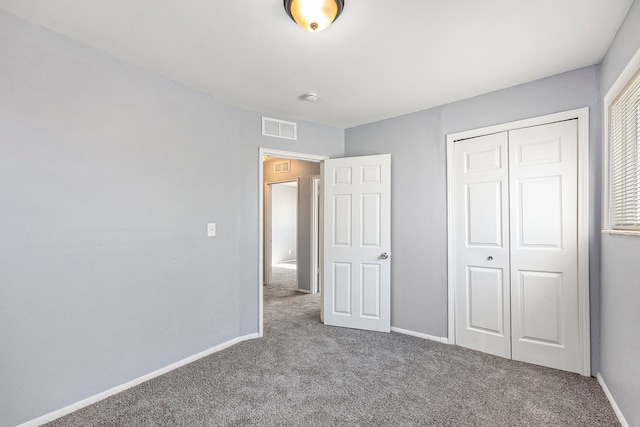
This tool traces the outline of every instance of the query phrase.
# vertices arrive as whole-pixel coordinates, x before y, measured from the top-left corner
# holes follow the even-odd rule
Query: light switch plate
[[[216,224],[214,223],[208,223],[207,226],[207,235],[208,237],[212,237],[216,236]]]

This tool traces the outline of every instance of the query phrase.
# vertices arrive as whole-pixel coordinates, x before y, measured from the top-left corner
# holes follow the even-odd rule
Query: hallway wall
[[[312,162],[296,160],[291,160],[291,171],[284,173],[274,173],[273,167],[273,163],[282,159],[270,158],[264,164],[264,178],[265,182],[269,182],[287,179],[298,179],[298,192],[299,196],[298,211],[299,226],[297,232],[297,251],[298,255],[297,270],[298,289],[306,291],[311,291],[311,198],[312,194],[311,181],[311,177],[320,174],[320,164]]]
[[[287,184],[274,184],[270,185],[271,189],[272,231],[271,235],[272,245],[271,263],[274,264],[297,260],[297,236],[298,220],[297,216],[298,204],[298,192],[297,183],[291,185]]]

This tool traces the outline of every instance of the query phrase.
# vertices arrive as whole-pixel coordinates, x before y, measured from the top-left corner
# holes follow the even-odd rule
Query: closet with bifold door
[[[451,264],[456,344],[507,358],[584,374],[584,334],[582,334],[579,275],[579,190],[578,119],[571,119],[450,141],[449,165],[453,167],[449,174],[450,213],[449,218]]]

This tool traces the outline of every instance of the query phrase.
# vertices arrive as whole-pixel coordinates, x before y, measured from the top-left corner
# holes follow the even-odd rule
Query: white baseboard
[[[238,337],[169,365],[135,379],[92,396],[62,408],[21,424],[16,427],[36,427],[54,420],[69,414],[92,404],[159,376],[212,354],[244,341],[252,339],[259,338],[259,334],[255,333]]]
[[[394,332],[412,336],[420,338],[434,341],[442,343],[448,344],[448,338],[444,337],[439,337],[433,336],[426,334],[408,330],[395,327],[391,327],[391,331]]]
[[[297,288],[296,291],[302,293],[310,294],[313,293],[309,290]]]
[[[612,407],[615,413],[623,427],[629,427],[629,425],[609,390],[605,383],[603,378],[599,372],[597,375],[597,379],[602,388]]]

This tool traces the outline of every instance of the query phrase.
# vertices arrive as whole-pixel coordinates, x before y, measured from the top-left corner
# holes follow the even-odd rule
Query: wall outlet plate
[[[207,226],[207,235],[208,237],[212,237],[216,236],[216,224],[214,223],[208,223]]]

